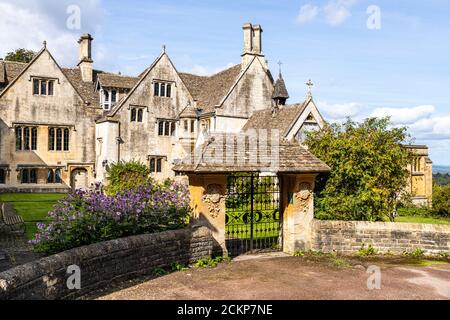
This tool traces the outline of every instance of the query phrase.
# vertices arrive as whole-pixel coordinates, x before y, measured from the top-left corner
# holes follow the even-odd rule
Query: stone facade
[[[281,72],[275,83],[263,52],[261,26],[247,23],[243,27],[243,49],[240,63],[210,76],[200,76],[177,71],[165,48],[152,64],[136,77],[132,77],[96,70],[92,56],[94,39],[88,34],[82,35],[78,43],[79,61],[75,68],[61,68],[53,58],[45,45],[29,64],[0,61],[0,191],[31,191],[64,192],[72,188],[89,188],[96,182],[106,182],[106,172],[110,165],[121,160],[138,160],[148,165],[157,180],[175,177],[174,166],[215,133],[238,133],[248,129],[280,130],[280,136],[287,141],[303,141],[305,130],[323,127],[325,122],[309,92],[302,103],[285,105],[288,94]],[[408,189],[413,195],[416,203],[431,204],[432,171],[426,148],[414,148],[420,162],[420,170],[409,168],[411,173]]]
[[[75,299],[107,286],[116,281],[123,281],[151,275],[157,267],[170,270],[172,263],[180,263],[186,265],[211,256],[213,243],[210,231],[204,227],[195,227],[181,230],[135,236],[91,245],[70,250],[13,268],[0,274],[0,300],[20,300]],[[80,267],[81,275],[81,290],[69,290],[66,284],[69,276],[67,270],[70,265],[76,265]]]
[[[432,162],[429,157],[428,151],[428,147],[423,145],[404,145],[412,154],[412,160],[407,169],[409,173],[407,185],[405,189],[406,192],[411,195],[413,204],[420,206],[432,206],[432,193],[433,181]]]
[[[314,220],[312,224],[311,243],[311,248],[317,250],[328,252],[334,251],[342,253],[353,253],[359,250],[363,244],[367,247],[370,243],[377,251],[384,253],[391,252],[391,253],[400,254],[404,252],[412,252],[417,249],[422,249],[427,254],[437,254],[443,252],[450,253],[450,226],[444,225],[404,223],[380,222],[340,221],[326,221]]]
[[[0,190],[19,191],[23,190],[62,191],[69,189],[75,180],[74,175],[82,171],[86,178],[86,184],[94,181],[95,145],[95,120],[101,113],[100,109],[87,105],[74,88],[62,70],[47,50],[43,49],[34,60],[15,80],[10,86],[0,93],[0,168],[6,172],[5,183],[0,184]],[[49,128],[68,130],[68,147],[61,146],[60,150],[49,150]],[[33,79],[51,79],[53,86],[53,95],[41,95],[33,94]],[[36,169],[36,180],[22,183],[22,170]],[[47,182],[49,169],[55,174],[57,169],[60,174],[61,183]],[[32,134],[36,134],[36,146],[25,146],[25,136],[30,135],[28,144],[31,144]],[[21,146],[17,146],[16,131],[20,129],[28,131],[21,131]]]

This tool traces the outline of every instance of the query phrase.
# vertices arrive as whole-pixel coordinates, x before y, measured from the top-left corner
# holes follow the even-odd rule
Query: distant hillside
[[[437,173],[433,174],[433,183],[435,184],[442,185],[446,185],[450,184],[450,173]]]
[[[450,173],[450,166],[437,165],[433,165],[433,173]]]

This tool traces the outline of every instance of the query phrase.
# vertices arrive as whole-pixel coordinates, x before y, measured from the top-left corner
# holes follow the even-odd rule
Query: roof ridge
[[[213,74],[209,75],[198,75],[193,73],[185,72],[179,72],[179,74],[181,74],[193,76],[201,78],[211,78],[217,76],[238,66],[240,66],[240,64],[235,64],[231,66],[217,72]]]
[[[26,65],[30,63],[30,62],[13,61],[7,60],[1,60],[2,62],[9,63],[13,63],[22,64]]]

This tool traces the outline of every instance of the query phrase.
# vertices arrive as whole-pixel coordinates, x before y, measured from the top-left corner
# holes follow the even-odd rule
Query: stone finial
[[[310,78],[306,84],[308,88],[307,96],[308,98],[312,97],[312,88],[314,85],[311,79]]]
[[[44,49],[48,48],[47,47],[47,41],[45,40],[44,39],[43,44]]]

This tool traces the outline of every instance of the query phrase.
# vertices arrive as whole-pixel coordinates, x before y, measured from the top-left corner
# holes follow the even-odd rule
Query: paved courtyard
[[[101,297],[106,300],[125,299],[227,299],[235,300],[248,299],[276,300],[281,299],[440,299],[450,299],[450,264],[423,262],[411,264],[404,261],[366,260],[362,261],[324,260],[311,260],[307,258],[297,257],[281,256],[279,257],[253,257],[241,258],[236,261],[221,263],[217,268],[198,269],[194,268],[160,277]],[[367,280],[370,276],[366,269],[371,265],[378,265],[381,269],[381,289],[368,290],[367,285]]]

